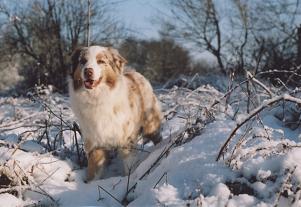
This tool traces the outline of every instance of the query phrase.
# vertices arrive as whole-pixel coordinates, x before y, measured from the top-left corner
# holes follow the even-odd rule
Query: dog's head
[[[78,89],[82,87],[88,90],[94,89],[101,83],[107,84],[110,88],[114,87],[117,80],[118,76],[122,75],[124,66],[126,60],[119,54],[117,50],[109,47],[93,46],[88,47],[84,47],[76,49],[73,53],[71,58],[72,64],[72,69],[71,76],[73,80],[74,89]]]

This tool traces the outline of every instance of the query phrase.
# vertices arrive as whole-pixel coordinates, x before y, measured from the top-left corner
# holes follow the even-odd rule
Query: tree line
[[[163,19],[166,33],[166,35],[183,42],[189,42],[193,44],[201,50],[207,50],[213,54],[216,58],[221,72],[226,73],[231,70],[237,73],[245,73],[247,70],[255,74],[261,71],[274,70],[288,70],[297,71],[300,75],[300,68],[296,67],[301,64],[301,8],[299,0],[290,0],[286,1],[278,0],[267,0],[263,1],[257,0],[248,1],[240,0],[169,0],[168,4],[171,9],[171,18]],[[278,74],[277,78],[286,79],[291,74]],[[291,79],[292,83],[297,79]]]
[[[197,72],[203,72],[207,69],[193,61],[189,51],[201,52],[208,51],[216,58],[217,67],[221,74],[226,74],[230,71],[241,75],[250,70],[253,74],[269,70],[292,70],[300,74],[301,54],[301,11],[299,0],[267,0],[263,1],[257,0],[250,1],[236,0],[165,0],[166,7],[170,9],[170,14],[157,17],[157,21],[161,25],[160,38],[151,40],[142,40],[132,35],[127,27],[110,12],[119,1],[91,1],[89,28],[91,43],[117,47],[123,56],[128,60],[129,64],[155,83],[163,83],[182,74],[190,75]],[[53,85],[60,91],[66,91],[66,77],[69,71],[70,55],[75,48],[86,44],[87,32],[88,0],[34,0],[30,1],[2,0],[0,4],[0,45],[0,74],[8,74],[13,64],[23,78],[22,88],[30,88],[37,84]],[[279,74],[272,77],[269,73],[268,78],[286,79],[290,74]],[[291,84],[297,83],[297,79],[291,78]],[[1,79],[3,84],[7,75],[2,75]]]

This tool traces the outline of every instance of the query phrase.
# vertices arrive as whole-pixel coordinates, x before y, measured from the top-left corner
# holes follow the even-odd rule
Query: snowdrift
[[[247,101],[242,98],[243,90],[230,97],[232,101],[220,99],[225,95],[209,85],[204,85],[193,90],[177,87],[157,91],[166,118],[162,129],[163,141],[158,146],[138,144],[136,155],[139,165],[125,176],[117,172],[120,166],[117,160],[108,168],[105,178],[87,183],[83,182],[86,162],[81,139],[66,97],[46,89],[17,98],[0,97],[0,206],[138,206],[264,206],[300,206],[301,184],[301,135],[299,126],[292,128],[283,121],[294,104],[286,104],[282,101],[272,106],[265,102],[266,108],[239,127],[216,161],[222,146],[236,127],[251,114],[236,109],[246,108]]]

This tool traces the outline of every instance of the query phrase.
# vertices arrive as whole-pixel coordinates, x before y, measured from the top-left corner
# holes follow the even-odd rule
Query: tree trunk
[[[91,0],[88,0],[88,7],[87,22],[87,27],[86,40],[86,44],[88,48],[90,45],[90,25],[91,9]]]
[[[298,38],[297,42],[298,46],[297,57],[297,65],[301,65],[301,25],[300,25],[297,30],[297,36],[298,34],[297,40]]]

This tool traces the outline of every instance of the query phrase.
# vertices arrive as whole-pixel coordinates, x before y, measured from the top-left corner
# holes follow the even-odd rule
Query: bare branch
[[[284,94],[284,95],[274,97],[274,98],[267,100],[264,101],[263,104],[258,107],[251,112],[250,112],[249,116],[246,117],[239,122],[237,124],[235,128],[233,129],[228,137],[225,142],[220,149],[220,150],[216,159],[217,162],[221,157],[225,153],[230,141],[235,135],[238,129],[241,127],[255,116],[265,109],[276,103],[277,103],[282,100],[296,103],[301,104],[301,99],[297,98],[294,97],[288,94]]]

